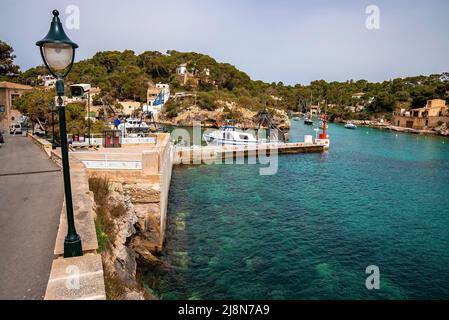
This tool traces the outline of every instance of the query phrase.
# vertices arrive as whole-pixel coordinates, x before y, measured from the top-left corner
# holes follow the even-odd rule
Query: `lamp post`
[[[91,145],[91,127],[90,110],[90,90],[89,88],[88,95],[88,134],[89,144],[89,148]]]
[[[53,17],[49,31],[45,38],[35,44],[39,46],[41,55],[45,65],[51,74],[57,78],[55,87],[57,96],[61,145],[61,151],[63,170],[66,209],[68,230],[64,242],[64,257],[74,257],[83,255],[81,240],[75,229],[71,188],[66,125],[65,109],[62,97],[64,94],[64,78],[70,71],[74,63],[75,49],[79,46],[71,41],[65,33],[57,10],[53,10]]]
[[[55,138],[54,121],[55,104],[54,101],[51,101],[50,104],[51,117],[52,125],[52,149],[54,150],[56,149]]]

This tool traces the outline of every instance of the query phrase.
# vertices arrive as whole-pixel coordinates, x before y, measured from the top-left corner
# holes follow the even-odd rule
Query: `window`
[[[239,138],[243,140],[248,140],[248,136],[246,135],[239,135]]]
[[[5,106],[4,105],[0,105],[0,112],[5,112]]]

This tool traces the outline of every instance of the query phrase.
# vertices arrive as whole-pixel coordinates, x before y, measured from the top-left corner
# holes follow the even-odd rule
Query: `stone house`
[[[187,63],[184,63],[179,65],[176,69],[176,77],[179,82],[182,86],[188,85],[193,87],[197,87],[201,83],[210,83],[210,68],[205,68],[201,71],[194,68],[191,73],[187,67]]]
[[[398,109],[393,112],[392,123],[394,125],[400,127],[410,128],[419,130],[426,129],[431,129],[439,126],[443,123],[449,123],[449,109],[447,105],[445,100],[439,99],[434,99],[432,100],[428,100],[424,107],[409,110],[403,109]]]
[[[18,120],[21,115],[18,110],[13,109],[14,100],[19,97],[24,93],[31,91],[33,87],[25,85],[9,82],[3,81],[5,82],[0,82],[0,131],[5,131],[9,130],[9,126],[13,123]]]
[[[161,89],[156,87],[151,87],[150,85],[147,89],[147,103],[148,105],[152,105],[155,100],[161,91]]]
[[[319,115],[321,113],[321,109],[319,105],[311,105],[310,108],[310,114],[313,115]]]

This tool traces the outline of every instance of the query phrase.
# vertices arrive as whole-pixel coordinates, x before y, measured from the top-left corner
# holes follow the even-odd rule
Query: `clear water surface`
[[[259,165],[207,165],[175,167],[169,197],[169,221],[163,267],[143,274],[147,284],[154,287],[163,299],[449,299],[449,139],[388,132],[376,129],[363,128],[348,130],[339,125],[330,124],[329,133],[332,145],[329,152],[321,154],[280,155],[278,173],[272,176],[259,176]],[[371,264],[380,267],[380,290],[368,291],[365,286],[365,268]],[[313,129],[293,120],[290,134],[291,140],[302,141],[304,134],[314,134]]]

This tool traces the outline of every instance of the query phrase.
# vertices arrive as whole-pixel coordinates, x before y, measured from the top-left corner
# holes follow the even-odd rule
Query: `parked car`
[[[45,136],[46,133],[44,133],[46,132],[40,129],[35,129],[33,134],[39,137],[41,137]]]
[[[11,123],[10,130],[10,134],[14,135],[18,134],[22,134],[22,125],[19,123],[13,123],[12,125]]]

